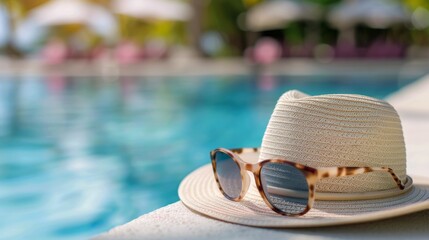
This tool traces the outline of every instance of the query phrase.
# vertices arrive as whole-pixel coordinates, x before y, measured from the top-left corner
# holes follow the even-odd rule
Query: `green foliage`
[[[228,34],[234,33],[240,30],[237,24],[237,19],[240,14],[245,12],[246,8],[242,0],[211,0],[206,7],[205,17],[204,22],[205,27],[209,29],[222,31],[220,32]]]
[[[242,0],[211,0],[205,8],[205,12],[203,22],[203,29],[210,31],[216,31],[220,33],[223,37],[226,43],[226,49],[221,50],[223,55],[235,55],[240,54],[244,51],[245,43],[245,33],[243,29],[240,29],[239,25],[237,22],[241,14],[245,13],[246,9],[246,3]]]
[[[293,44],[291,45],[303,43],[304,39],[303,27],[302,23],[298,23],[296,22],[288,25],[288,27],[284,29],[285,40],[286,40],[288,44]]]
[[[305,0],[308,2],[316,3],[323,6],[328,6],[337,4],[341,2],[341,0]]]
[[[402,0],[402,3],[407,6],[411,9],[415,9],[419,7],[423,7],[427,9],[429,9],[429,1],[427,0]]]

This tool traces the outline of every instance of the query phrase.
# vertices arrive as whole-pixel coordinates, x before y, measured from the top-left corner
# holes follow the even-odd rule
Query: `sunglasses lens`
[[[239,197],[242,189],[242,181],[240,171],[240,169],[238,165],[229,155],[219,151],[215,153],[216,170],[220,186],[226,195],[231,199],[235,199]]]
[[[266,197],[271,204],[273,206],[284,213],[291,215],[296,215],[302,213],[307,207],[309,196],[309,190],[306,178],[303,172],[302,172],[293,166],[285,163],[279,163],[269,162],[264,164],[260,173],[262,187]]]

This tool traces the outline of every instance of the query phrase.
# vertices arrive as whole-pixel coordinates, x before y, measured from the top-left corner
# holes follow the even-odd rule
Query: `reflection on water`
[[[348,77],[283,77],[265,76],[259,77],[241,76],[237,77],[161,78],[144,78],[125,77],[118,79],[106,79],[94,77],[67,78],[62,76],[32,77],[1,76],[0,81],[0,213],[0,231],[5,238],[28,239],[37,236],[44,239],[71,238],[78,239],[96,234],[155,209],[178,200],[177,189],[181,179],[192,170],[209,162],[209,150],[218,147],[258,146],[276,100],[285,90],[296,89],[312,94],[354,92],[382,98],[413,79],[401,79],[400,85],[396,76],[381,76],[370,79],[362,76]]]

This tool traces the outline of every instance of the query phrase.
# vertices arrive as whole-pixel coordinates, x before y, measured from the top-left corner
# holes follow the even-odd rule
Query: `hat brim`
[[[251,185],[245,197],[239,202],[230,201],[223,196],[216,185],[210,163],[194,171],[185,178],[180,185],[179,190],[179,196],[182,202],[189,208],[204,215],[224,221],[249,226],[286,228],[313,227],[340,225],[365,222],[379,220],[403,215],[424,210],[429,209],[429,179],[423,178],[414,178],[413,188],[403,194],[392,197],[379,199],[347,201],[316,201],[312,209],[306,215],[299,217],[287,217],[277,214],[268,207],[260,196],[256,186]]]

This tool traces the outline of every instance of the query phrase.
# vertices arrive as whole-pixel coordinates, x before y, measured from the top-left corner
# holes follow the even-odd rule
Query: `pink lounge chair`
[[[144,49],[142,54],[145,59],[163,59],[167,58],[169,50],[167,45],[165,42],[161,41],[153,40],[155,41],[151,41],[145,44]]]
[[[41,52],[42,58],[45,63],[49,65],[54,65],[63,63],[69,56],[69,51],[67,47],[63,42],[59,41],[51,41],[42,48]]]
[[[360,56],[359,51],[354,45],[347,43],[339,43],[335,48],[335,57],[338,58],[357,58]]]
[[[270,38],[263,38],[258,41],[253,49],[252,53],[252,57],[255,63],[259,64],[264,65],[270,64],[278,60],[281,56],[282,52],[280,44],[275,40]]]
[[[403,57],[404,53],[403,47],[401,45],[390,42],[390,41],[386,42],[379,40],[373,43],[368,49],[365,56],[369,58],[377,59],[394,58],[398,58]]]
[[[130,42],[123,42],[118,45],[115,50],[115,59],[121,64],[130,64],[135,63],[139,61],[141,57],[141,51],[139,47],[136,43]]]

